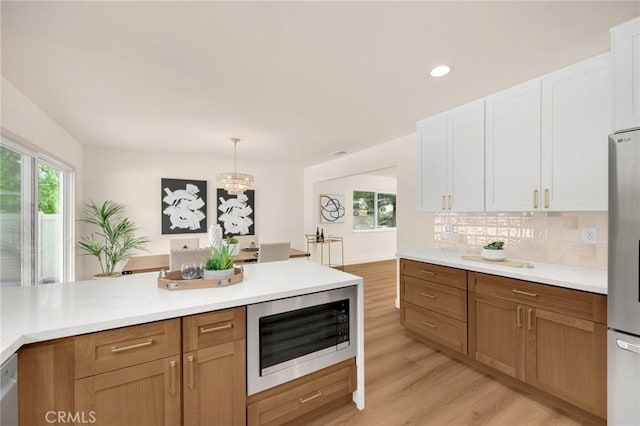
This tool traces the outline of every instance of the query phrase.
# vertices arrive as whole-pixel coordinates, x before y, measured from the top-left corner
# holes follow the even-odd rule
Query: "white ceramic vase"
[[[217,224],[213,224],[209,226],[208,233],[209,241],[211,249],[220,249],[223,241],[223,235],[221,226]]]
[[[228,245],[230,255],[232,256],[236,256],[239,254],[240,248],[240,247],[238,243],[230,243],[232,244],[224,243]]]

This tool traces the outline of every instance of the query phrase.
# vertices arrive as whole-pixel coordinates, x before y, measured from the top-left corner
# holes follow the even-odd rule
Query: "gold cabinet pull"
[[[422,296],[432,299],[437,299],[437,296],[432,294],[426,293],[421,293]]]
[[[218,331],[229,329],[233,328],[233,323],[229,322],[229,323],[219,326],[209,328],[201,327],[199,331],[200,331],[200,334],[205,334]]]
[[[523,311],[523,307],[522,306],[518,306],[517,309],[517,328],[521,328],[522,327],[522,323],[521,316]]]
[[[529,309],[527,315],[527,327],[528,331],[534,330],[533,329],[533,309]]]
[[[545,189],[544,192],[544,208],[549,208],[549,189]]]
[[[436,273],[431,271],[423,270],[421,270],[422,273],[430,275],[436,275]]]
[[[452,206],[452,195],[449,194],[448,197],[448,209],[451,210]]]
[[[536,209],[538,208],[538,191],[536,188],[533,192],[533,208]]]
[[[111,353],[118,353],[130,350],[148,346],[151,346],[154,342],[152,338],[149,338],[147,341],[140,343],[121,347],[113,346],[110,348]]]
[[[322,396],[322,392],[321,391],[317,391],[315,394],[309,397],[305,398],[299,398],[300,403],[303,404],[304,404],[311,401],[316,399]]]
[[[172,397],[176,394],[176,386],[175,388],[176,380],[176,376],[175,378],[176,372],[176,361],[170,361],[170,385],[169,392]]]
[[[442,201],[441,206],[442,204],[442,210],[445,210],[446,209],[445,204],[445,197],[446,199],[445,195],[442,195]]]
[[[193,355],[188,357],[189,367],[189,377],[188,388],[191,390],[195,389],[194,388],[194,359]]]
[[[423,325],[433,328],[437,328],[437,324],[434,324],[428,321],[424,320],[422,322]]]
[[[514,289],[511,291],[515,294],[517,294],[532,297],[537,297],[537,293],[532,293],[515,289]]]

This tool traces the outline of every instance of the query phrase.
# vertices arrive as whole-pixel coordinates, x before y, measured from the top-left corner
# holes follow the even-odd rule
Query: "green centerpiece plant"
[[[121,275],[116,270],[117,264],[129,258],[135,250],[146,250],[146,245],[150,240],[146,237],[136,237],[134,232],[138,229],[133,221],[123,215],[124,205],[111,200],[106,200],[99,206],[92,201],[86,204],[83,210],[84,216],[80,221],[99,228],[88,236],[82,237],[78,243],[79,249],[86,255],[95,256],[99,263],[102,273],[94,275],[94,278],[104,278],[115,277]]]
[[[503,261],[506,257],[504,249],[504,245],[505,245],[504,241],[494,241],[484,246],[483,247],[481,253],[481,257],[486,260],[495,261]]]
[[[234,262],[228,245],[223,244],[219,247],[212,247],[212,257],[207,260],[204,265],[204,278],[224,278],[233,275],[234,271]]]

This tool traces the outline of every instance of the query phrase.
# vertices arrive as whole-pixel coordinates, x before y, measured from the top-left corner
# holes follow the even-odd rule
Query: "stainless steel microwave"
[[[357,286],[352,286],[251,305],[247,305],[247,394],[251,395],[297,378],[356,356],[357,348]]]

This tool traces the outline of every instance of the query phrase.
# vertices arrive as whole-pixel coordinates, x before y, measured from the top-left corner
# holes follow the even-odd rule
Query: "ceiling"
[[[354,152],[413,132],[417,120],[610,49],[608,28],[640,14],[640,2],[183,2],[2,2],[2,75],[84,144],[120,148],[174,152],[189,151],[228,157],[232,152],[231,136],[243,139],[238,148],[239,161],[295,162],[303,166],[329,161],[337,151]],[[438,62],[454,65],[453,74],[437,80],[428,76],[429,69]]]

